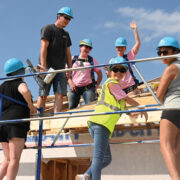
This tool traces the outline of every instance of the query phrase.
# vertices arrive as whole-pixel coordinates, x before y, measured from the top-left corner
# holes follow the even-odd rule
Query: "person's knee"
[[[68,105],[69,109],[73,109],[77,107],[79,103],[79,101],[73,100],[72,101],[68,100]]]
[[[174,154],[176,155],[180,153],[179,147],[178,149],[177,146],[175,143],[163,140],[164,141],[160,141],[160,150],[162,154],[164,151],[170,151]]]
[[[9,165],[10,161],[10,159],[9,158],[5,158],[3,162],[4,166],[8,167],[7,166]]]
[[[69,109],[71,109],[75,108],[73,104],[71,103],[69,103]]]
[[[103,165],[105,167],[109,165],[110,165],[111,161],[112,163],[112,158],[113,157],[109,156],[105,158],[107,159],[106,160]]]
[[[13,165],[14,166],[18,166],[19,164],[20,158],[17,156],[15,156],[11,158],[9,162],[9,164]]]
[[[108,159],[108,165],[112,162],[112,158],[111,155]]]
[[[47,97],[48,96],[40,96],[40,99],[43,101],[45,101]]]
[[[99,161],[92,161],[91,168],[92,171],[95,171],[93,170],[97,171],[101,171],[103,167],[103,160]]]
[[[173,146],[172,149],[174,154],[178,156],[180,155],[180,152],[179,145],[177,144]]]
[[[58,99],[59,100],[63,100],[63,95],[59,93],[55,93],[55,100]]]
[[[90,92],[92,93],[87,94],[89,93],[83,94],[83,99],[84,97],[85,104],[91,103],[91,102],[95,101],[95,93],[94,93]]]
[[[38,103],[44,103],[46,101],[47,97],[48,96],[39,96],[38,99]]]

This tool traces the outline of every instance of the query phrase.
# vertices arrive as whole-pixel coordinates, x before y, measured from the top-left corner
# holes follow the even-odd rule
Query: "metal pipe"
[[[52,144],[50,145],[53,146],[54,146],[62,131],[67,123],[69,119],[70,118],[66,118],[65,122],[64,123],[57,134],[56,133],[56,137],[54,139]],[[71,114],[70,113],[70,115],[71,115]]]
[[[48,116],[49,115],[53,115],[66,114],[80,113],[88,112],[92,112],[95,110],[93,109],[89,109],[91,110],[87,110],[73,111],[62,112],[50,113],[46,113],[42,114],[45,116],[46,114]],[[32,116],[38,116],[41,114],[35,114]]]
[[[70,144],[64,145],[66,144],[61,145],[51,146],[52,145],[48,146],[40,146],[42,147],[36,146],[30,147],[26,147],[26,149],[40,149],[55,148],[59,148],[74,147],[85,147],[94,146],[94,143],[89,143],[87,144]],[[137,141],[131,141],[123,142],[111,143],[111,142],[108,144],[128,144],[143,143],[158,143],[161,141],[157,140],[139,140]]]
[[[40,180],[41,168],[41,163],[42,149],[38,149],[37,157],[36,172],[36,180]],[[43,127],[43,120],[40,120],[39,123],[39,131],[38,146],[41,147],[42,145],[42,141]],[[38,110],[39,110],[42,115],[44,110],[42,109],[44,108],[39,108]]]
[[[157,97],[149,85],[146,81],[143,76],[140,72],[136,65],[134,64],[132,65],[140,77],[141,79],[144,83],[154,98],[159,105],[163,105],[162,104]]]
[[[7,96],[3,94],[0,94],[0,97],[7,99],[14,102],[22,105],[27,107],[27,104],[24,103],[11,97]]]
[[[43,116],[48,115],[46,116],[51,115],[66,114],[68,114],[81,113],[90,112],[94,112],[94,109],[90,109],[88,110],[73,111],[61,112],[51,113],[46,113],[42,114],[45,115]],[[158,104],[150,104],[146,105],[133,106],[127,107],[130,108],[139,108],[150,107],[161,106]],[[40,116],[40,114],[34,114],[31,116]]]
[[[142,112],[149,112],[154,111],[171,110],[180,110],[180,107],[176,108],[172,107],[174,108],[161,107],[159,108],[155,108],[143,109],[127,110],[119,111],[105,112],[84,114],[73,115],[69,116],[70,115],[61,116],[51,117],[35,118],[20,119],[8,120],[4,120],[0,121],[0,124],[6,123],[19,122],[25,122],[41,120],[48,120],[53,119],[53,120],[61,118],[73,118],[78,117],[95,116],[102,115],[119,114],[125,113]]]
[[[55,148],[60,148],[75,147],[85,147],[94,146],[94,143],[90,143],[88,144],[73,144],[69,145],[68,143],[68,145],[64,145],[63,143],[63,145],[49,146],[39,146],[25,147],[25,149],[40,149]],[[108,144],[129,144],[144,143],[158,143],[161,141],[159,140],[139,140],[137,141],[131,141],[123,142],[111,143],[111,142]],[[2,150],[1,148],[0,150]]]
[[[104,67],[112,65],[118,65],[127,63],[131,63],[144,62],[151,61],[160,60],[166,58],[166,59],[171,58],[176,58],[180,57],[180,53],[178,54],[166,56],[155,57],[149,58],[139,59],[131,61],[124,62],[120,63],[108,64],[104,64],[89,66],[84,67],[72,68],[64,69],[56,70],[49,72],[44,72],[34,73],[22,75],[11,76],[9,77],[0,78],[0,80],[12,79],[17,78],[28,77],[37,75],[41,75],[53,73],[59,73],[63,72],[74,71],[86,69],[101,67]]]

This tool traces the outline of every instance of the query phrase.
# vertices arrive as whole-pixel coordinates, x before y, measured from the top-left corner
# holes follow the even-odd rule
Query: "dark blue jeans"
[[[109,140],[110,131],[105,127],[101,125],[95,123],[91,123],[89,129],[89,131],[91,135],[94,140],[94,152],[92,161],[91,165],[85,174],[92,178],[92,180],[100,180],[101,178],[101,171],[102,169],[110,164],[112,158],[111,157],[111,153],[110,149]]]
[[[81,95],[75,91],[73,91],[70,89],[68,93],[68,99],[69,109],[72,109],[77,107],[80,101],[80,99]],[[84,90],[84,92],[82,94],[85,104],[87,104],[94,101],[95,99],[95,87],[91,87],[91,88]]]

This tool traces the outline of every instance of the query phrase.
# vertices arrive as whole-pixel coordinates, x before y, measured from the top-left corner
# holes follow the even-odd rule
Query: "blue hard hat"
[[[85,45],[90,47],[93,48],[92,45],[92,41],[89,39],[85,39],[81,41],[80,42],[80,46]]]
[[[120,37],[116,39],[115,43],[115,47],[122,46],[127,46],[127,42],[125,38],[121,37]]]
[[[180,47],[178,41],[172,37],[168,36],[163,38],[162,38],[159,43],[157,49],[159,49],[161,47],[166,47],[167,46],[176,48],[180,50]]]
[[[64,7],[60,9],[57,14],[65,14],[71,17],[72,19],[73,17],[73,13],[71,9],[72,8],[66,7]]]
[[[6,75],[12,73],[21,69],[25,67],[24,66],[22,62],[20,62],[22,61],[16,58],[12,58],[10,59],[9,59],[5,62],[4,67],[4,72]]]
[[[127,61],[124,57],[118,56],[114,58],[108,63],[110,64],[121,63],[125,62],[124,64],[120,64],[117,66],[121,66],[121,65],[127,69],[128,69],[128,64],[126,63]],[[116,66],[114,65],[112,66],[109,66],[109,70],[111,70],[113,66]]]

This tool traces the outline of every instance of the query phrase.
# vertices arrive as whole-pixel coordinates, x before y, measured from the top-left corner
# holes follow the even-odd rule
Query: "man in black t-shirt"
[[[67,32],[62,28],[65,28],[73,17],[72,12],[72,10],[68,7],[63,7],[58,11],[57,15],[57,19],[55,23],[53,24],[48,25],[44,26],[41,30],[41,41],[40,60],[41,68],[42,66],[41,72],[48,71],[46,70],[50,68],[51,67],[56,70],[65,68],[65,64],[67,64],[68,68],[72,68],[71,51],[70,53],[71,40],[68,32]],[[40,87],[38,101],[37,103],[37,107],[41,107],[45,108],[45,102],[50,90],[51,86],[52,83],[55,96],[54,112],[58,112],[61,111],[62,107],[63,99],[63,95],[67,95],[67,82],[66,78],[65,73],[58,73],[55,77],[50,84],[45,85],[43,89],[41,88]]]

